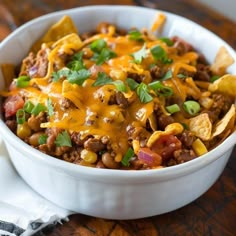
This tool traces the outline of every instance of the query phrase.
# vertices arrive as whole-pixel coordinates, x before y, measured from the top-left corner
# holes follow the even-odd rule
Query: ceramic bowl
[[[59,206],[81,213],[93,216],[111,219],[133,219],[151,216],[169,212],[184,206],[199,197],[211,187],[221,174],[229,158],[236,141],[236,133],[231,134],[226,140],[215,149],[200,157],[186,163],[171,167],[161,169],[133,171],[102,169],[91,168],[68,163],[44,154],[29,146],[12,133],[1,119],[0,122],[0,130],[12,161],[16,169],[24,180],[37,192]],[[0,45],[0,63],[11,63],[18,64],[27,54],[32,44],[54,23],[66,14],[71,16],[78,27],[79,32],[85,32],[95,28],[98,22],[105,21],[111,22],[122,28],[129,28],[133,26],[140,28],[144,27],[151,28],[158,10],[129,6],[89,6],[52,13],[35,19],[23,25],[6,38]],[[162,34],[168,37],[177,35],[183,38],[204,54],[209,62],[212,62],[220,46],[225,46],[231,55],[236,59],[236,55],[233,49],[224,41],[206,29],[182,17],[164,11],[167,18]],[[228,69],[230,73],[236,74],[236,62]],[[2,74],[0,74],[0,89],[3,89],[4,85]]]

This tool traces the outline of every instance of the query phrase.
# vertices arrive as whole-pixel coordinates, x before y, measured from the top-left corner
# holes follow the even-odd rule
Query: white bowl
[[[229,158],[236,141],[236,133],[231,134],[226,140],[215,149],[200,157],[186,163],[164,169],[132,171],[101,169],[83,167],[53,158],[38,151],[26,144],[11,132],[2,120],[0,120],[0,131],[6,144],[11,159],[15,167],[24,180],[36,191],[43,196],[62,207],[81,213],[93,216],[112,219],[132,219],[146,217],[160,214],[175,210],[193,201],[209,189],[221,174]],[[0,44],[0,63],[11,63],[18,64],[27,54],[33,42],[41,36],[52,24],[56,22],[65,14],[70,15],[77,25],[80,32],[88,31],[94,28],[101,21],[113,22],[120,27],[127,29],[134,26],[140,28],[144,27],[151,28],[157,12],[156,10],[130,6],[90,6],[57,12],[40,17],[29,22],[16,30]],[[223,45],[236,60],[236,55],[233,49],[217,36],[200,26],[180,16],[164,12],[167,18],[163,33],[166,37],[177,35],[190,42],[197,49],[204,53],[208,61],[212,62],[219,48]],[[229,69],[230,73],[236,74],[236,62]],[[0,73],[0,90],[5,86]]]

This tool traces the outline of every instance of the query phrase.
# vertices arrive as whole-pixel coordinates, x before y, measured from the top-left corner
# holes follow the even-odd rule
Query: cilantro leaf
[[[111,83],[114,84],[117,90],[121,92],[126,92],[127,90],[127,89],[123,81],[121,80],[116,80]]]
[[[66,69],[62,69],[56,72],[53,72],[52,74],[53,82],[56,82],[60,80],[61,78],[66,77],[69,75],[70,71],[71,70]]]
[[[142,81],[142,84],[141,82],[137,88],[137,94],[139,97],[139,98],[142,103],[147,103],[153,100],[153,97],[149,94],[149,90],[148,86],[144,83]]]
[[[49,97],[46,101],[48,111],[48,115],[51,116],[54,114],[54,111],[51,99]]]
[[[103,48],[99,54],[97,53],[96,52],[92,58],[94,60],[95,60],[96,65],[102,65],[105,61],[109,61],[108,60],[117,56],[117,54],[113,51],[108,48]]]
[[[68,68],[72,70],[78,71],[79,70],[84,69],[86,68],[83,62],[83,52],[78,52],[80,53],[77,53],[73,56],[72,61],[70,61],[67,65]]]
[[[136,30],[132,30],[127,34],[129,34],[129,38],[130,40],[134,40],[142,42],[144,40],[142,36],[142,33],[140,31]]]
[[[60,132],[56,138],[55,142],[56,146],[60,147],[65,146],[72,147],[72,145],[70,137],[67,131],[63,131],[61,134]]]
[[[147,53],[146,48],[146,44],[144,43],[143,47],[138,51],[134,53],[133,53],[130,55],[134,58],[134,62],[138,64],[141,64],[142,60],[146,57]]]
[[[91,73],[89,70],[85,69],[82,69],[78,71],[70,71],[70,72],[67,77],[68,81],[73,84],[82,85],[85,80],[90,77]]]
[[[93,86],[100,86],[112,83],[114,81],[108,76],[107,75],[107,74],[103,72],[99,72],[98,75],[97,79],[96,80],[92,85]]]
[[[46,144],[48,136],[45,134],[43,134],[39,136],[38,141],[38,142],[40,145],[45,144]]]
[[[172,63],[173,60],[169,58],[168,57],[168,56],[165,50],[159,45],[158,45],[156,46],[155,46],[150,49],[151,53],[155,60],[160,60],[162,63],[167,64]]]

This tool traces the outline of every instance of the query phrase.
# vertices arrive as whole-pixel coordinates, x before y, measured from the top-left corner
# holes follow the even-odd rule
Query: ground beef
[[[197,71],[194,76],[193,79],[196,80],[204,81],[209,82],[211,78],[212,74],[208,65],[201,64],[197,64],[196,69],[197,67]]]
[[[190,51],[193,51],[193,49],[192,45],[188,43],[182,39],[177,36],[172,37],[171,39],[174,43],[173,47],[177,49],[177,53],[180,55],[182,55]]]

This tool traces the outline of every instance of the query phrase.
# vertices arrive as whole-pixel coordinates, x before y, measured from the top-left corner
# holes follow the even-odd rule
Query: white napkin
[[[74,212],[68,211],[70,210],[63,209],[55,205],[42,197],[29,187],[21,178],[17,173],[12,164],[8,156],[6,148],[0,137],[0,235],[9,235],[14,236],[18,235],[25,236],[32,235],[43,228],[48,225],[57,223],[58,221],[60,224],[62,219],[68,221],[68,216]]]

